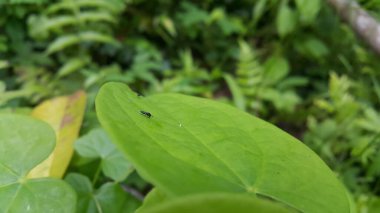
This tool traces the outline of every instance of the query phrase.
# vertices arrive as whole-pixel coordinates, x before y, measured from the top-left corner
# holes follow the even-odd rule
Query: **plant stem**
[[[144,200],[144,195],[142,194],[137,190],[125,184],[121,183],[120,184],[124,191],[128,193],[137,199],[137,200],[142,201]]]
[[[96,171],[92,182],[92,183],[94,187],[99,177],[102,165],[102,161],[103,162],[102,160],[99,164],[99,165]]]

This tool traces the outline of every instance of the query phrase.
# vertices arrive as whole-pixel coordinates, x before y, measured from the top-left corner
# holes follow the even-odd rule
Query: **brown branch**
[[[341,18],[350,25],[353,30],[367,43],[368,43],[371,48],[378,54],[380,54],[380,25],[375,18],[370,15],[363,9],[360,6],[355,0],[327,0],[332,7],[336,10]]]

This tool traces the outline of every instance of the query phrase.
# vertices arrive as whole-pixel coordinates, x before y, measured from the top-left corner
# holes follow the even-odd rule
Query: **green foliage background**
[[[145,95],[166,92],[176,92],[215,99],[227,103],[272,122],[304,142],[323,158],[345,184],[353,196],[359,210],[368,209],[375,212],[380,203],[380,110],[380,60],[357,38],[349,27],[342,23],[331,8],[323,0],[244,0],[240,1],[218,0],[193,1],[145,0],[63,0],[59,1],[39,0],[0,0],[0,110],[5,112],[14,111],[27,114],[28,110],[45,99],[84,88],[90,97],[81,134],[86,136],[82,140],[87,141],[99,126],[95,113],[94,104],[95,96],[101,85],[109,81],[116,81],[125,83],[135,90]],[[74,158],[69,172],[82,173],[66,177],[75,185],[75,180],[92,183],[99,191],[86,190],[94,194],[102,192],[109,179],[105,173],[97,174],[99,161],[104,161],[104,157],[99,157],[98,161],[81,156],[79,147],[78,155]],[[119,182],[132,187],[140,193],[145,194],[149,187],[135,172]],[[380,7],[379,0],[366,0],[359,3],[377,17]],[[109,185],[110,189],[120,192],[119,188]]]

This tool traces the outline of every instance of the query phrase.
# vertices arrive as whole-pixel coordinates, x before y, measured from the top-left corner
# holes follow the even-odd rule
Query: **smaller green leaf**
[[[89,32],[83,32],[79,34],[79,38],[80,37],[82,41],[88,41],[95,42],[112,44],[113,45],[118,46],[120,45],[119,42],[112,37],[108,35],[99,33],[100,32],[91,31],[87,31]]]
[[[267,60],[264,65],[265,84],[271,85],[275,84],[284,79],[287,75],[289,71],[289,65],[288,61],[284,58],[283,57],[274,55]]]
[[[185,2],[185,1],[181,3],[181,7],[183,12],[179,12],[178,15],[181,25],[182,24],[186,27],[190,27],[197,24],[206,23],[209,18],[209,14],[204,10],[198,7],[194,4],[189,2]]]
[[[120,46],[119,42],[110,36],[96,32],[92,31],[88,31],[86,32],[82,32],[78,34],[72,34],[66,35],[59,37],[51,43],[46,51],[47,54],[51,54],[56,52],[61,51],[66,48],[82,42],[94,42],[111,44],[116,46]]]
[[[185,196],[159,204],[153,206],[138,212],[141,213],[193,213],[228,213],[232,212],[237,213],[287,213],[294,212],[277,203],[261,199],[256,198],[248,195],[240,194],[216,193],[212,193],[208,194],[200,194]]]
[[[282,1],[282,2],[279,8],[278,14],[276,19],[276,23],[278,34],[282,37],[283,37],[293,32],[296,26],[297,22],[297,17],[295,11],[292,9],[287,5],[287,1]]]
[[[6,68],[10,66],[9,62],[5,60],[0,60],[0,69],[2,69]]]
[[[74,72],[88,64],[89,60],[89,58],[74,58],[69,60],[58,70],[57,77],[59,77],[60,78],[68,75]]]
[[[123,10],[123,4],[116,2],[118,1],[97,0],[78,0],[74,3],[69,1],[63,1],[53,4],[44,11],[47,14],[53,14],[63,10],[69,11],[73,11],[74,10],[79,8],[77,7],[95,8],[93,9],[105,10],[108,12],[116,14]]]
[[[254,23],[257,23],[260,19],[264,13],[267,5],[268,0],[259,0],[255,5],[253,11],[253,17]]]
[[[234,103],[236,107],[244,111],[245,111],[246,107],[246,104],[244,95],[238,84],[232,76],[228,74],[225,74],[224,77],[230,90],[232,94]]]
[[[75,149],[81,156],[89,158],[101,158],[101,165],[103,173],[108,177],[112,178],[116,181],[121,181],[125,179],[133,170],[132,165],[128,162],[124,156],[115,146],[111,141],[103,129],[96,129],[91,131],[86,135],[80,138],[74,145]]]
[[[312,38],[314,37],[307,39],[305,42],[301,43],[302,47],[304,51],[304,54],[310,55],[312,57],[317,59],[321,59],[330,53],[329,49],[325,43],[321,40],[317,38]]]
[[[0,94],[5,92],[6,90],[6,83],[5,85],[4,81],[0,81]]]
[[[48,47],[46,51],[47,54],[51,54],[62,50],[68,47],[78,43],[80,42],[80,38],[76,35],[67,35],[59,37],[51,43]]]
[[[94,190],[90,181],[86,176],[79,174],[73,173],[68,174],[65,179],[75,190],[78,196],[77,210],[76,212],[80,213],[85,212],[89,213],[108,212],[117,212],[132,213],[141,203],[130,195],[123,191],[119,184],[115,183],[107,183],[101,186],[98,190]]]
[[[51,127],[45,123],[26,116],[5,114],[0,115],[0,212],[8,212],[19,213],[29,212],[33,213],[48,212],[73,212],[76,204],[76,199],[75,194],[68,184],[61,180],[49,178],[45,178],[27,179],[26,176],[30,170],[49,156],[53,149],[55,144],[55,134]]]
[[[309,24],[314,20],[318,13],[321,7],[321,1],[319,0],[295,0],[297,7],[300,12],[300,19],[303,24]]]
[[[99,22],[101,21],[111,23],[113,24],[117,22],[117,20],[110,14],[109,13],[96,11],[97,12],[81,12],[78,16],[78,17],[80,21],[89,22]]]

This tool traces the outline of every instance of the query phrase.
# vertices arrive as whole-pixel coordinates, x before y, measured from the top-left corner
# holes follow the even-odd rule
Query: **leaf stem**
[[[99,164],[99,165],[94,175],[92,182],[92,183],[94,187],[99,177],[103,161],[102,160]]]

